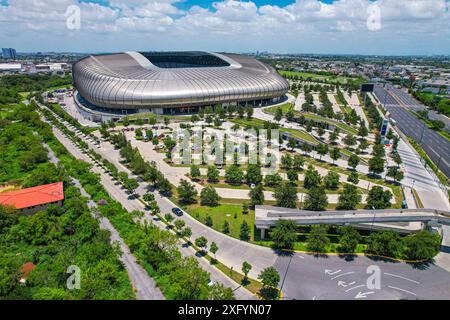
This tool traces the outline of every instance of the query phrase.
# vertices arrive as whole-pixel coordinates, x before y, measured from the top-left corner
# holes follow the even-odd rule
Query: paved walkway
[[[165,298],[153,279],[149,276],[147,272],[137,261],[117,231],[107,218],[99,215],[97,211],[97,204],[92,200],[90,195],[85,190],[79,181],[72,177],[73,184],[80,190],[81,196],[88,199],[88,206],[91,211],[92,216],[99,221],[100,227],[102,230],[106,230],[110,232],[110,240],[111,244],[118,244],[122,253],[119,257],[128,274],[128,276],[135,291],[137,299],[142,300],[164,300]],[[56,165],[59,161],[51,148],[47,145],[43,144],[48,151],[49,161]],[[58,132],[54,131],[55,135]]]
[[[345,91],[343,94],[349,105],[349,106],[355,110],[358,116],[364,121],[367,128],[369,128],[370,127],[369,122],[360,104],[358,97],[356,93],[352,93],[352,94],[351,98],[348,94],[349,93]]]

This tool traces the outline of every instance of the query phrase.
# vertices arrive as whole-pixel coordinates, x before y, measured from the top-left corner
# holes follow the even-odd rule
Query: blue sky
[[[240,52],[266,51],[282,53],[371,54],[450,54],[450,17],[448,9],[449,0],[250,0],[117,0],[0,0],[0,44],[4,47],[13,47],[20,51],[53,51],[108,52],[135,50],[198,50]],[[80,28],[69,28],[67,23],[72,14],[68,10],[73,4],[80,9]]]

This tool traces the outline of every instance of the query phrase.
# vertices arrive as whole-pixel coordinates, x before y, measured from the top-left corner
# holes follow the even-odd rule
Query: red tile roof
[[[0,193],[0,205],[8,206],[12,206],[18,209],[23,209],[39,205],[42,205],[63,200],[64,199],[63,184],[62,182],[59,182],[51,184],[45,185],[4,193]]]
[[[37,266],[30,262],[28,262],[23,265],[21,270],[24,278],[27,278],[30,272],[36,268],[36,267]]]

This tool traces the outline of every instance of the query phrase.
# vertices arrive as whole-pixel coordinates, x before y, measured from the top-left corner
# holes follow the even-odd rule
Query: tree
[[[248,241],[250,238],[250,228],[247,222],[244,220],[241,225],[240,228],[240,239],[246,241]]]
[[[250,164],[247,169],[246,179],[248,185],[255,184],[259,184],[262,182],[263,176],[262,178],[261,170],[260,166],[259,166],[255,164]]]
[[[208,182],[213,183],[217,183],[219,180],[219,170],[214,166],[209,166],[207,170],[207,176]]]
[[[318,171],[314,169],[315,168],[311,165],[310,165],[305,173],[304,182],[304,187],[308,189],[319,186],[321,184],[322,178]]]
[[[226,220],[225,220],[222,227],[222,232],[225,234],[229,234],[230,230],[229,229],[229,222]]]
[[[124,184],[125,189],[131,194],[134,194],[135,190],[138,188],[139,184],[136,179],[132,179],[134,178],[130,179],[127,179]]]
[[[180,203],[189,204],[195,203],[197,202],[196,197],[198,193],[194,186],[194,185],[183,179],[180,180],[180,184],[177,188],[177,191]]]
[[[339,227],[339,232],[340,236],[339,241],[339,250],[342,252],[348,253],[352,253],[356,251],[357,246],[361,239],[361,237],[359,233],[354,227],[350,226]]]
[[[356,154],[352,154],[349,158],[348,161],[348,165],[354,169],[352,170],[356,170],[356,168],[358,165],[360,161],[360,159]]]
[[[305,210],[318,211],[325,211],[328,205],[328,198],[326,193],[324,187],[320,186],[318,187],[313,187],[308,190],[306,195],[304,208]]]
[[[336,140],[338,139],[339,135],[335,129],[329,136],[329,140],[331,144],[335,144]]]
[[[210,288],[209,294],[208,296],[208,300],[235,300],[235,297],[232,289],[228,287],[225,287],[222,283],[218,282],[215,282]]]
[[[356,185],[359,183],[359,176],[357,172],[356,171],[352,171],[348,176],[347,181],[352,183]]]
[[[257,205],[263,205],[264,203],[264,192],[263,188],[261,184],[259,184],[250,190],[249,195],[251,199],[251,206],[254,207]]]
[[[288,171],[287,174],[288,179],[293,185],[297,185],[298,179],[298,174],[296,170],[295,170],[292,169]]]
[[[174,219],[173,215],[169,213],[166,213],[164,216],[164,218],[167,222],[170,226],[171,224],[171,223]]]
[[[336,160],[337,161],[341,156],[339,148],[335,147],[337,148],[334,148],[330,149],[330,156],[333,161],[333,163],[334,165]]]
[[[187,227],[185,227],[180,233],[181,236],[188,239],[192,236],[192,232],[191,228]]]
[[[148,193],[143,196],[143,200],[148,203],[154,201],[155,199],[155,198],[154,194],[150,193]]]
[[[389,208],[391,204],[392,194],[389,190],[385,190],[380,186],[373,186],[369,192],[367,199],[367,203],[366,208],[369,209],[384,209]]]
[[[384,172],[384,168],[385,160],[381,157],[377,156],[373,156],[369,161],[369,171],[373,174],[380,174]]]
[[[275,116],[274,117],[275,121],[279,122],[282,118],[283,116],[283,112],[281,108],[282,107],[277,107],[279,108],[276,108]]]
[[[355,185],[345,184],[343,189],[339,194],[337,209],[340,210],[354,210],[359,203],[361,203],[362,197],[359,190]]]
[[[215,242],[212,242],[210,246],[210,252],[214,254],[214,260],[216,260],[216,254],[219,249],[219,248]]]
[[[312,151],[312,149],[311,145],[305,142],[301,144],[301,148],[304,152],[304,154],[305,156]]]
[[[367,140],[363,139],[360,142],[359,146],[358,148],[363,152],[368,148],[368,144]]]
[[[296,154],[293,159],[292,169],[299,171],[303,170],[304,163],[305,163],[304,159],[301,155],[297,154]]]
[[[247,115],[247,119],[251,119],[253,115],[253,111],[254,111],[252,107],[251,106],[247,106],[245,110],[245,111]]]
[[[277,201],[277,206],[281,207],[290,208],[296,208],[298,199],[297,192],[296,188],[289,183],[285,182],[279,186],[275,189],[274,196]]]
[[[307,248],[309,251],[316,252],[324,252],[326,251],[326,247],[329,245],[330,241],[326,234],[327,234],[328,230],[328,227],[324,225],[312,225],[311,228],[309,235],[308,235],[306,240],[307,244]]]
[[[268,267],[261,271],[261,272],[258,276],[258,278],[262,283],[264,287],[268,287],[275,288],[278,286],[280,280],[280,276],[277,270],[273,267]]]
[[[402,242],[400,236],[396,232],[388,231],[384,231],[380,232],[375,232],[371,233],[367,239],[367,252],[383,256],[387,256],[394,257],[398,256],[402,246]]]
[[[159,175],[157,180],[156,183],[156,187],[162,195],[169,197],[172,195],[172,186],[168,180],[161,175]]]
[[[282,168],[286,169],[290,169],[292,167],[293,163],[292,157],[288,154],[281,156],[281,164]]]
[[[174,224],[176,229],[177,229],[178,233],[179,232],[185,227],[185,221],[180,219],[177,219]]]
[[[200,176],[201,175],[199,167],[195,165],[192,165],[190,168],[190,174],[191,178],[195,181],[196,179],[197,181]]]
[[[238,165],[232,165],[228,167],[227,167],[225,171],[225,179],[228,183],[233,184],[237,184],[235,185],[241,184],[244,178],[244,174]]]
[[[264,181],[265,186],[272,187],[276,187],[280,185],[283,180],[280,174],[278,173],[274,173],[276,174],[267,175],[265,176]]]
[[[340,177],[338,173],[334,171],[330,170],[323,180],[324,184],[327,189],[336,189],[339,187],[339,183]]]
[[[439,253],[441,241],[439,234],[432,233],[425,230],[420,231],[420,232],[406,236],[403,240],[404,247],[406,247],[405,252],[406,255],[409,260],[415,260],[430,259],[434,257],[438,253]]]
[[[218,194],[214,188],[210,186],[206,186],[208,187],[203,188],[200,195],[201,201],[201,205],[204,206],[208,206],[213,207],[218,205],[220,200],[220,198]]]
[[[241,269],[244,275],[244,279],[247,280],[248,278],[248,274],[251,270],[252,269],[252,265],[246,261],[244,261],[242,265],[242,268]],[[243,280],[244,283],[247,282]]]
[[[316,152],[320,155],[320,160],[322,160],[322,156],[326,155],[328,152],[328,145],[320,143],[321,144],[318,144],[316,148]]]
[[[362,137],[363,138],[367,136],[368,135],[368,131],[367,127],[366,127],[364,122],[361,122],[360,126],[358,130],[358,135]]]
[[[398,169],[398,167],[389,167],[387,171],[387,176],[392,178],[395,180],[393,181],[400,182],[404,177],[404,176],[403,172]]]
[[[402,162],[402,160],[398,152],[394,150],[391,155],[392,160],[396,163],[398,167],[399,167]]]
[[[200,248],[200,250],[204,252],[207,246],[208,240],[203,236],[202,236],[195,239],[195,245]]]
[[[205,218],[205,225],[209,227],[212,227],[213,225],[213,221],[210,215],[208,213]]]
[[[291,149],[292,150],[294,150],[295,149],[297,145],[297,141],[292,137],[289,137],[287,144],[287,147]]]
[[[129,120],[129,118],[127,117],[123,117],[122,120],[122,124],[126,127],[128,127],[130,123]]]
[[[274,243],[277,248],[286,249],[292,249],[294,244],[297,240],[297,225],[291,220],[285,220],[281,219],[276,222],[274,228],[270,232],[270,236]]]
[[[348,134],[344,137],[343,142],[349,147],[351,147],[357,144],[357,140],[355,136],[351,134]]]

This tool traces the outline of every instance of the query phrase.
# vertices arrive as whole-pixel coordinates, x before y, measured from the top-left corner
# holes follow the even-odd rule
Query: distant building
[[[0,63],[0,72],[19,72],[22,70],[22,66],[21,64],[13,63]]]
[[[16,55],[16,50],[12,48],[2,48],[2,57],[6,59],[16,59],[17,53]]]
[[[25,214],[33,214],[44,209],[50,205],[54,205],[61,206],[64,199],[63,182],[59,182],[55,183],[19,190],[13,191],[12,192],[0,193],[0,205],[13,207]]]

